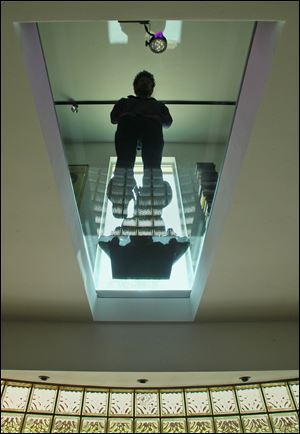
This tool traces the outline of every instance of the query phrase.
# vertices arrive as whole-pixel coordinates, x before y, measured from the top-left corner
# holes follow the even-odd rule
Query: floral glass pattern
[[[185,414],[184,403],[183,391],[181,390],[176,391],[172,390],[167,390],[160,393],[161,412],[162,416],[184,416]]]
[[[144,390],[146,391],[136,391],[135,396],[135,415],[138,416],[159,416],[159,407],[158,390],[153,391],[149,390],[150,391]]]
[[[294,410],[294,406],[291,398],[289,390],[286,383],[275,383],[271,384],[264,384],[262,387],[266,401],[266,403],[269,412],[281,410]]]
[[[237,386],[235,387],[241,413],[260,413],[266,411],[264,402],[262,394],[259,386],[255,385],[245,385],[241,386]]]
[[[1,433],[132,433],[237,433],[241,432],[248,433],[294,433],[299,432],[298,414],[296,410],[299,400],[299,381],[295,380],[225,386],[198,387],[157,389],[148,388],[126,389],[53,385],[42,383],[32,383],[8,380],[2,380],[1,421]]]
[[[185,391],[187,411],[187,415],[207,415],[211,414],[211,407],[209,397],[208,389],[187,389]]]
[[[216,388],[211,388],[210,393],[212,401],[213,411],[214,414],[223,414],[238,413],[238,410],[235,397],[234,390],[232,387],[220,387]]]
[[[46,413],[53,413],[58,386],[38,385],[33,386],[28,410],[29,412]]]

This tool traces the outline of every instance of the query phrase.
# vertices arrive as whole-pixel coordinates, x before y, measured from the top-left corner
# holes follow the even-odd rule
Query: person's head
[[[134,91],[137,96],[144,97],[149,97],[152,95],[155,85],[155,83],[154,76],[150,73],[146,71],[141,71],[141,72],[137,74],[134,80],[133,85]]]

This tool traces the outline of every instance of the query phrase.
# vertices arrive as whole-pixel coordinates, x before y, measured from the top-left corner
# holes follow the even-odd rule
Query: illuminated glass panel
[[[133,416],[133,391],[131,390],[129,391],[112,391],[110,395],[110,399],[109,414],[111,416]]]
[[[59,390],[58,398],[56,408],[56,414],[73,414],[75,415],[80,413],[83,394],[83,389],[79,388],[68,387],[64,387]]]
[[[29,412],[46,413],[53,413],[58,387],[57,386],[39,385],[34,385],[33,387],[29,405],[28,410]]]
[[[240,411],[242,413],[258,413],[266,411],[265,406],[260,388],[258,385],[244,385],[242,386],[236,386],[236,393],[238,398]]]
[[[79,432],[79,428],[80,418],[78,417],[57,416],[55,416],[51,433],[75,433]]]
[[[186,399],[187,413],[188,416],[206,415],[211,414],[211,407],[209,397],[208,389],[187,389],[185,392]]]
[[[52,416],[48,415],[49,416],[43,415],[37,415],[27,414],[25,420],[24,426],[22,432],[27,433],[50,433],[52,418]]]
[[[218,387],[214,388],[211,388],[210,391],[212,401],[213,411],[214,414],[223,414],[238,413],[238,410],[235,397],[234,390],[232,387]]]
[[[161,392],[160,396],[161,410],[161,415],[164,416],[183,416],[185,415],[183,391],[179,390],[180,391],[175,391],[167,390],[169,391],[165,391]]]
[[[136,419],[135,424],[135,432],[138,433],[159,433],[160,431],[160,424],[159,419],[151,418],[153,419]]]
[[[272,432],[268,416],[266,414],[264,415],[252,415],[242,416],[242,423],[244,428],[244,432],[247,433],[268,433]]]
[[[132,433],[133,431],[133,419],[108,419],[108,433]]]
[[[186,420],[184,419],[162,419],[161,422],[162,432],[165,433],[186,433],[187,431],[186,424]]]
[[[138,416],[159,416],[159,400],[158,391],[144,390],[146,391],[137,391],[135,395],[135,415]]]
[[[213,433],[215,432],[212,418],[204,417],[200,418],[192,418],[188,419],[188,432],[191,433]]]
[[[298,433],[299,431],[299,421],[297,413],[295,412],[296,413],[291,413],[271,414],[270,417],[274,432],[277,433]]]
[[[1,409],[6,410],[25,411],[26,409],[28,399],[31,388],[31,385],[27,383],[18,383],[10,382],[6,384],[1,403]]]
[[[214,419],[217,433],[239,433],[243,432],[242,429],[239,417],[237,416],[231,416],[229,417],[217,417]]]
[[[85,415],[106,416],[108,407],[108,398],[109,396],[108,391],[101,389],[86,389],[84,399],[82,414]]]
[[[16,413],[9,413],[1,412],[1,433],[18,433],[20,432],[24,416],[24,414]]]
[[[289,382],[290,389],[292,393],[296,406],[297,409],[299,409],[299,381],[292,381],[294,382]]]
[[[294,410],[294,405],[292,401],[288,387],[286,383],[273,383],[271,384],[264,384],[262,387],[268,409],[269,412],[283,410]]]
[[[80,432],[83,433],[105,433],[106,431],[106,419],[102,418],[83,417],[81,421],[81,425]]]

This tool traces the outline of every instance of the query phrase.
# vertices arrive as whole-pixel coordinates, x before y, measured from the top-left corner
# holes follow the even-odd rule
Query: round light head
[[[147,44],[153,53],[161,53],[165,51],[167,47],[167,40],[164,36],[162,32],[158,32],[153,35],[152,36]]]

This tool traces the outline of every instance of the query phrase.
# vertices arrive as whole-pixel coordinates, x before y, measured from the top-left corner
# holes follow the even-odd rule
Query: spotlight
[[[147,33],[151,36],[150,40],[145,42],[145,45],[149,47],[151,51],[158,54],[163,52],[166,50],[167,46],[167,40],[161,31],[154,34],[149,32],[149,31],[147,27],[145,23],[144,25],[145,29]]]
[[[43,381],[47,381],[50,377],[43,375],[39,376],[39,378]]]
[[[79,109],[78,104],[74,103],[71,105],[71,111],[74,113],[78,113]]]

